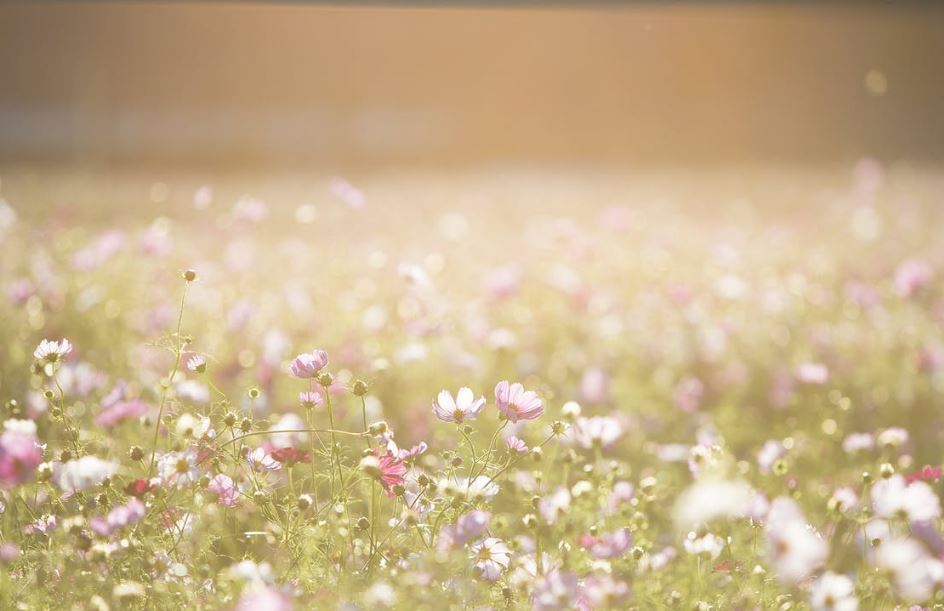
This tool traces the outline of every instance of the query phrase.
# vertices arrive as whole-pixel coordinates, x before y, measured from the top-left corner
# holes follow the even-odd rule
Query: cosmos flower
[[[930,557],[924,547],[911,538],[889,538],[881,543],[875,551],[873,562],[877,567],[890,573],[894,587],[899,595],[909,601],[918,602],[926,600],[933,594],[935,586],[935,577],[931,569],[937,569],[936,560]]]
[[[44,338],[33,352],[34,358],[41,361],[45,360],[51,363],[55,363],[73,351],[73,347],[71,343],[68,339],[63,339],[59,341],[52,341]]]
[[[575,574],[567,571],[554,570],[539,579],[534,589],[532,607],[532,611],[561,611],[575,608],[580,594],[579,582]]]
[[[316,377],[321,370],[328,364],[328,356],[326,352],[322,350],[316,350],[312,352],[300,354],[293,360],[290,367],[292,375],[298,378],[307,379]]]
[[[506,438],[506,443],[508,448],[511,453],[520,454],[525,454],[529,452],[529,449],[525,442],[517,437],[512,435]]]
[[[104,518],[96,516],[90,520],[90,526],[97,533],[101,535],[106,536],[120,529],[138,522],[146,515],[146,508],[144,504],[136,498],[132,498],[128,503],[114,507]]]
[[[311,409],[319,405],[323,404],[323,396],[320,392],[313,390],[299,393],[298,398],[300,405],[307,409]]]
[[[785,497],[778,497],[772,502],[766,527],[768,544],[767,549],[768,559],[777,575],[784,583],[795,584],[805,579],[824,563],[828,555],[829,546],[823,539],[805,520],[795,502]]]
[[[607,416],[594,416],[588,418],[584,417],[578,418],[574,426],[574,438],[579,445],[587,449],[599,446],[605,448],[609,447],[623,435],[623,427],[617,419]]]
[[[0,486],[10,488],[30,480],[36,469],[43,462],[43,449],[39,444],[36,435],[36,427],[34,421],[10,419],[4,422],[4,431],[0,436]]]
[[[508,567],[511,559],[511,551],[506,544],[496,537],[490,537],[470,547],[470,559],[474,560],[474,565],[481,573],[482,577],[490,581],[496,581]]]
[[[448,422],[462,423],[467,420],[475,419],[480,413],[486,404],[483,396],[475,400],[473,392],[470,388],[464,387],[459,390],[454,399],[450,392],[446,390],[441,391],[432,405],[434,414],[441,420]]]
[[[169,452],[162,455],[157,462],[157,471],[164,486],[182,488],[193,484],[199,479],[201,472],[198,466],[198,458],[196,452],[191,449],[183,452]]]
[[[104,409],[95,419],[95,423],[102,428],[111,428],[128,419],[142,417],[149,411],[150,407],[147,403],[139,399],[133,399],[128,401],[119,401]]]
[[[217,502],[226,507],[232,507],[236,506],[239,496],[239,491],[234,481],[227,475],[221,473],[214,476],[210,481],[208,488],[209,491],[217,495]]]
[[[358,467],[370,477],[380,482],[387,496],[392,497],[396,495],[394,488],[398,486],[403,486],[407,469],[400,459],[391,451],[376,448],[362,459]]]
[[[813,583],[810,593],[810,604],[813,611],[858,611],[858,600],[854,594],[854,582],[847,576],[827,571]]]
[[[64,491],[81,491],[100,484],[104,479],[113,475],[118,471],[118,465],[101,459],[92,455],[87,455],[78,459],[54,465],[53,481]]]
[[[713,560],[719,557],[726,544],[723,538],[709,532],[699,537],[693,532],[689,532],[684,542],[685,549],[688,553],[696,556],[701,555],[705,555]]]
[[[619,557],[626,553],[632,545],[633,538],[628,528],[623,528],[612,532],[604,533],[596,536],[590,535],[584,535],[579,538],[578,542],[581,547],[585,548],[592,557],[598,559],[610,559]]]
[[[250,584],[243,592],[234,611],[292,611],[294,608],[294,604],[290,596],[276,588],[259,584]]]
[[[188,359],[187,364],[188,369],[193,372],[200,373],[205,373],[207,366],[207,362],[205,357],[201,355],[194,355]]]
[[[924,521],[936,518],[941,515],[940,501],[930,486],[922,481],[907,482],[903,476],[896,474],[887,479],[882,479],[875,483],[871,490],[872,503],[876,516],[883,518],[901,517],[911,521]]]
[[[246,460],[252,469],[258,471],[269,471],[281,469],[281,464],[268,453],[264,447],[256,447],[246,455]]]
[[[501,381],[496,385],[494,393],[497,407],[503,416],[513,423],[517,423],[520,420],[533,420],[541,416],[544,411],[543,403],[534,391],[526,391],[520,383],[511,384],[507,381]]]

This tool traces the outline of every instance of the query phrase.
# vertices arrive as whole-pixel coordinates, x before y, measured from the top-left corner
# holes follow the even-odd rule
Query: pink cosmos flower
[[[23,529],[24,534],[34,534],[39,533],[44,534],[48,534],[55,530],[58,525],[56,515],[45,515],[40,517],[32,523],[27,525]]]
[[[217,495],[218,504],[228,507],[232,507],[236,506],[239,496],[239,492],[234,481],[227,475],[220,473],[212,478],[208,487],[211,492]]]
[[[687,413],[693,413],[699,409],[703,398],[705,389],[704,385],[698,378],[692,377],[686,377],[678,383],[674,390],[673,399],[676,406],[683,411]]]
[[[67,338],[59,341],[54,341],[43,339],[34,351],[33,356],[38,360],[45,360],[51,362],[57,362],[72,351],[73,347]]]
[[[298,398],[301,405],[307,409],[310,409],[323,403],[323,397],[320,392],[312,390],[299,393]]]
[[[99,516],[93,517],[90,521],[90,527],[97,533],[103,536],[107,536],[116,531],[129,525],[139,522],[144,516],[146,512],[145,504],[136,498],[132,498],[127,504],[118,506],[112,509],[104,518]]]
[[[397,449],[396,454],[398,460],[405,461],[416,458],[418,456],[426,452],[428,448],[428,444],[425,442],[421,442],[418,444],[413,446],[409,449]]]
[[[910,259],[899,265],[895,272],[894,279],[894,285],[896,293],[903,298],[910,298],[915,296],[923,290],[930,282],[933,275],[933,270],[931,266],[927,261],[919,259]]]
[[[23,421],[9,420],[4,423],[5,429],[0,436],[0,486],[10,488],[30,480],[37,467],[42,463],[43,451],[38,442],[35,431],[35,424],[31,421]],[[10,423],[27,423],[22,426],[12,426]]]
[[[260,585],[255,585],[246,589],[240,598],[235,611],[291,611],[295,608],[290,596],[273,587]]]
[[[450,392],[446,390],[441,391],[432,405],[434,414],[443,421],[459,423],[476,418],[485,406],[485,400],[483,396],[476,400],[472,390],[467,387],[462,387],[454,399]]]
[[[541,416],[544,411],[543,403],[534,391],[526,391],[520,383],[511,384],[507,381],[500,381],[495,388],[495,394],[496,404],[500,412],[512,423],[516,423],[520,420],[533,420]]]
[[[381,453],[375,450],[375,454],[378,460],[378,466],[380,474],[379,479],[388,497],[396,496],[392,488],[404,485],[404,476],[407,470],[405,465],[396,457],[388,453]]]
[[[120,401],[103,410],[95,419],[96,424],[103,428],[111,428],[123,421],[130,418],[138,418],[145,415],[149,409],[149,405],[138,399],[134,399],[129,401]]]
[[[510,452],[514,453],[523,454],[527,453],[530,450],[524,441],[515,436],[510,436],[506,439],[506,443]]]
[[[633,537],[628,529],[624,528],[610,533],[604,533],[598,536],[586,535],[579,538],[579,545],[587,550],[590,555],[596,559],[609,559],[619,557],[626,553],[631,546],[633,541]]]
[[[322,350],[316,350],[312,352],[300,354],[295,358],[291,364],[291,371],[294,376],[300,378],[313,378],[328,364],[328,356],[326,352]]]

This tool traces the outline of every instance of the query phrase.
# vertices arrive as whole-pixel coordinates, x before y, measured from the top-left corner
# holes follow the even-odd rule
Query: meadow
[[[634,172],[500,168],[438,173],[392,172],[350,177],[81,171],[22,167],[0,169],[0,607],[23,609],[562,609],[827,610],[944,608],[944,544],[939,496],[944,432],[943,176],[938,169],[864,161],[828,169],[641,170]]]

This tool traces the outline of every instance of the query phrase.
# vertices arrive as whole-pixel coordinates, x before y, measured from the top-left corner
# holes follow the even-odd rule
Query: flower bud
[[[131,460],[138,461],[142,460],[144,457],[144,451],[140,446],[134,445],[129,450],[129,456]]]
[[[352,392],[355,396],[362,397],[367,394],[369,389],[368,385],[365,381],[358,379],[353,382],[352,388]]]
[[[191,269],[189,269],[182,273],[183,279],[188,282],[194,282],[197,278],[197,272]]]
[[[311,496],[307,494],[303,494],[298,497],[296,505],[300,511],[305,511],[312,506],[313,500]]]

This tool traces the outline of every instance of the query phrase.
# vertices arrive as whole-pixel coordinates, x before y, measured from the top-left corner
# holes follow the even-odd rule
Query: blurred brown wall
[[[333,164],[578,161],[703,163],[733,161],[812,161],[873,155],[890,159],[944,159],[944,4],[671,4],[601,8],[507,9],[344,8],[251,4],[104,4],[0,5],[0,160],[278,164]],[[864,80],[871,69],[885,76],[888,91],[868,91]]]

